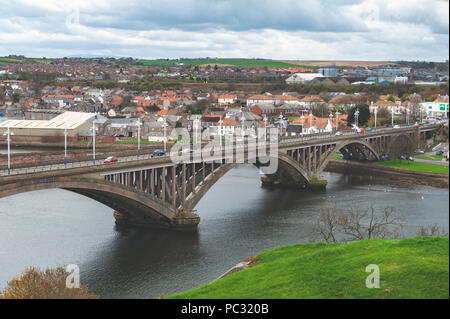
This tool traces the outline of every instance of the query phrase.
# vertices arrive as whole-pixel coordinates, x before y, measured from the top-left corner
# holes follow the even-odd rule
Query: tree
[[[355,123],[355,114],[356,110],[359,110],[358,122],[358,126],[362,126],[366,124],[369,121],[370,117],[370,113],[369,106],[366,104],[360,104],[350,109],[348,113],[347,124],[349,126],[353,126],[351,125]]]
[[[335,205],[322,208],[319,216],[315,223],[310,230],[310,235],[314,238],[328,242],[349,241],[380,238],[396,238],[400,236],[400,231],[406,224],[406,219],[396,215],[396,211],[394,207],[387,206],[378,211],[375,208],[373,204],[366,208],[360,207],[352,207],[342,208]]]
[[[186,110],[192,114],[203,114],[208,107],[210,107],[210,103],[209,100],[200,100],[193,104],[188,106]]]
[[[328,107],[326,103],[317,102],[313,102],[311,105],[311,111],[315,117],[327,117],[329,113],[329,111]]]
[[[13,103],[18,103],[20,99],[20,97],[18,93],[14,93],[12,96],[12,99]]]
[[[60,267],[53,269],[46,269],[45,272],[33,267],[27,269],[21,276],[10,281],[4,290],[0,292],[0,299],[98,299],[98,296],[89,292],[87,285],[82,285],[78,288],[67,288],[66,283],[66,278],[70,275],[64,268]]]

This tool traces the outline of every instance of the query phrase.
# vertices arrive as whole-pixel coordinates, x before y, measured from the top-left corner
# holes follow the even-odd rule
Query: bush
[[[88,286],[80,284],[80,288],[75,288],[71,289],[66,287],[66,278],[70,275],[62,266],[55,269],[47,269],[44,271],[32,267],[25,270],[25,271],[21,276],[10,281],[4,290],[0,292],[0,299],[99,299],[97,295],[88,292]]]

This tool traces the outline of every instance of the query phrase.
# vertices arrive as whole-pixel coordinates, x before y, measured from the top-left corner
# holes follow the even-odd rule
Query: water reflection
[[[283,189],[261,189],[258,171],[250,166],[241,166],[229,172],[213,187],[197,206],[202,221],[197,232],[172,232],[161,230],[135,229],[115,229],[111,209],[92,200],[76,194],[61,190],[49,190],[17,195],[0,200],[0,268],[0,287],[28,266],[51,267],[73,263],[80,264],[82,282],[89,284],[90,288],[104,298],[152,298],[190,289],[213,280],[240,261],[268,248],[308,241],[308,230],[317,217],[319,209],[336,201],[341,205],[367,205],[372,202],[378,207],[393,205],[408,221],[407,233],[414,235],[418,225],[437,223],[448,228],[448,190],[423,187],[411,188],[367,183],[339,174],[323,173],[329,184],[325,192],[314,193]]]

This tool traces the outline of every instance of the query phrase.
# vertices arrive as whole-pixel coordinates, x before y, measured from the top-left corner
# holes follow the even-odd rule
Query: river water
[[[408,219],[407,234],[414,236],[419,225],[438,224],[448,229],[449,219],[449,189],[376,185],[365,182],[359,182],[341,174],[327,173],[322,174],[329,182],[326,192],[313,193],[282,189],[272,190],[261,188],[258,169],[244,165],[232,170],[220,180],[197,205],[201,221],[197,232],[190,233],[137,229],[120,230],[115,228],[111,209],[95,201],[74,193],[57,189],[26,193],[0,199],[0,288],[4,287],[7,281],[19,274],[28,266],[53,267],[60,265],[77,264],[81,271],[81,282],[89,285],[91,290],[104,298],[153,298],[187,290],[212,281],[237,263],[268,248],[308,241],[308,229],[317,217],[319,209],[337,201],[341,206],[354,205],[367,206],[372,202],[376,207],[395,206],[398,213]]]

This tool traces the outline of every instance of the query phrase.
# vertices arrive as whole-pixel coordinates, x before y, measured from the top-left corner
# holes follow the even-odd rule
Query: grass
[[[298,67],[317,68],[314,66],[305,66],[283,62],[274,60],[260,59],[204,59],[170,60],[166,60],[158,59],[156,60],[140,60],[139,62],[146,66],[154,65],[167,66],[174,66],[178,63],[182,63],[186,65],[199,66],[213,65],[224,66],[261,67],[280,67],[285,68],[294,67]]]
[[[272,298],[276,299],[333,298],[449,298],[449,237],[418,237],[409,239],[391,240],[368,240],[342,244],[310,243],[271,249],[256,255],[257,263],[249,268],[208,284],[186,292],[173,295],[167,298],[194,299],[261,299]],[[380,288],[368,289],[364,284],[369,273],[365,272],[366,266],[376,263],[380,270]]]
[[[447,166],[440,165],[428,163],[418,162],[409,162],[406,160],[391,160],[389,161],[378,162],[374,164],[377,165],[394,168],[412,171],[426,172],[435,173],[445,174],[449,175],[449,167]]]
[[[431,155],[427,156],[416,156],[416,158],[420,159],[429,160],[438,161],[442,161],[443,158],[445,158],[441,155]]]

